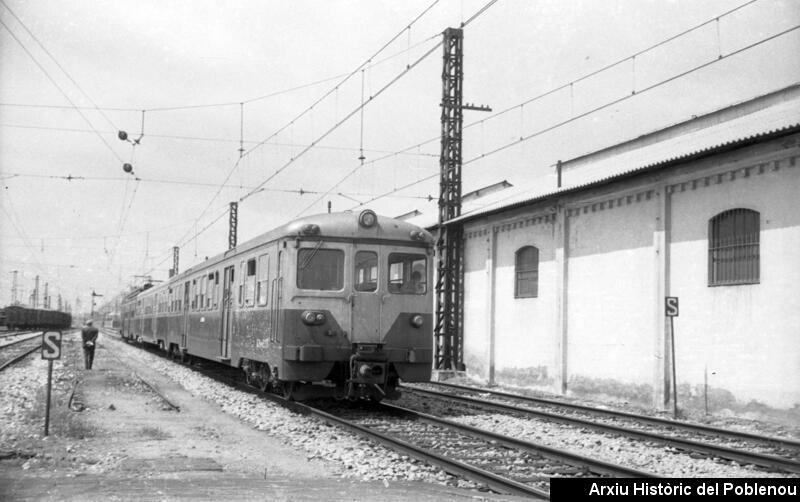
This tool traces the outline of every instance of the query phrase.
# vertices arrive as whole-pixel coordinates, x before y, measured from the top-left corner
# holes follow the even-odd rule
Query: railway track
[[[239,372],[234,374],[227,368],[218,368],[212,363],[207,366],[195,364],[192,369],[237,389],[276,403],[297,413],[316,417],[332,425],[337,426],[396,451],[498,492],[549,500],[549,477],[656,477],[651,474],[568,452],[494,433],[394,405],[383,404],[366,408],[315,406],[288,400],[278,395],[264,393],[243,383]]]
[[[31,354],[41,349],[41,342],[36,335],[32,337],[25,338],[0,346],[0,372],[23,360]]]
[[[451,473],[482,484],[497,492],[549,499],[549,480],[553,477],[621,477],[653,478],[653,474],[624,467],[562,450],[517,439],[391,404],[381,404],[363,410],[339,407],[335,412],[309,406],[307,412],[335,423],[381,444],[408,454]]]
[[[764,436],[635,414],[601,409],[544,399],[447,384],[433,384],[447,390],[442,392],[418,387],[403,387],[407,394],[426,396],[435,399],[453,401],[469,406],[540,420],[545,420],[582,428],[589,428],[602,432],[662,444],[677,450],[740,463],[754,465],[780,472],[800,473],[800,442]]]
[[[25,330],[27,331],[0,331],[0,340],[4,340],[4,339],[22,335],[33,333],[33,331],[29,331]]]

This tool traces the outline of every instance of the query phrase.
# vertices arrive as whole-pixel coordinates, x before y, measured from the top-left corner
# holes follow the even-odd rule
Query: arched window
[[[517,250],[515,257],[515,298],[529,298],[538,296],[538,275],[539,251],[536,247],[530,246],[526,246]]]
[[[760,214],[756,211],[740,208],[723,211],[709,220],[709,263],[708,286],[717,286],[743,284],[753,284],[759,282],[759,240]]]

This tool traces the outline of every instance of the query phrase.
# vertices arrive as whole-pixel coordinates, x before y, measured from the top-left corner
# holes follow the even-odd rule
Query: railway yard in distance
[[[548,478],[555,476],[761,477],[796,477],[800,471],[796,425],[717,418],[703,424],[788,440],[781,444],[748,444],[745,438],[707,439],[721,450],[704,453],[684,444],[665,444],[588,425],[590,410],[555,410],[556,403],[509,403],[509,398],[433,384],[403,388],[403,397],[389,405],[364,407],[310,402],[324,417],[310,415],[301,405],[246,387],[241,374],[203,363],[188,365],[119,339],[113,331],[102,331],[93,371],[83,370],[79,332],[65,331],[61,359],[54,364],[50,436],[43,437],[47,367],[38,350],[0,372],[3,395],[0,419],[0,496],[4,500],[209,499],[244,500],[267,499],[290,500],[512,500],[549,495]],[[726,458],[726,449],[759,454],[776,462]],[[495,405],[433,396],[432,391],[494,401]],[[596,421],[641,431],[659,424],[631,427],[618,416]],[[512,439],[481,438],[478,429],[516,439],[521,444],[504,443]],[[368,439],[352,427],[381,432],[386,438]],[[546,414],[570,416],[580,414],[581,425]],[[478,477],[463,466],[477,466],[487,477]],[[471,426],[475,431],[450,429],[450,423]],[[42,337],[32,331],[30,344],[35,348]],[[540,407],[538,417],[519,410]],[[706,442],[696,433],[688,433],[693,442]],[[419,447],[429,458],[410,450]],[[433,430],[448,428],[442,437]],[[428,416],[408,417],[414,411]],[[676,429],[665,435],[680,436]]]

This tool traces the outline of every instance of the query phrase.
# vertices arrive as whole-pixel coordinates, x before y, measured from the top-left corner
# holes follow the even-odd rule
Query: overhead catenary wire
[[[384,92],[441,46],[443,42],[440,41],[432,47],[413,63],[403,70],[391,80],[381,88],[365,102],[354,109],[305,148],[258,185],[256,189],[252,190],[239,199],[240,202],[259,192],[262,187],[314,147],[316,143],[322,140],[338,128]]]
[[[71,109],[125,112],[167,112],[222,107],[230,107],[252,103],[304,89],[339,79],[350,74],[348,73],[341,73],[332,76],[261,95],[256,97],[236,101],[212,103],[189,105],[181,105],[157,107],[133,107],[89,106],[79,106],[75,107],[64,105],[33,103],[18,103],[0,102],[0,106],[11,107],[51,109]],[[408,47],[408,48],[378,60],[365,67],[365,69],[370,69],[412,51],[420,46],[437,37],[438,32]]]
[[[128,177],[81,176],[79,175],[53,175],[30,173],[7,173],[6,179],[21,178],[48,179],[63,180],[70,182],[84,181],[121,182],[129,183],[132,179]],[[132,181],[144,183],[188,186],[209,187],[217,188],[219,185],[215,183],[184,180],[162,179],[154,178],[136,177]],[[303,195],[314,195],[324,193],[320,191],[298,188],[262,188],[261,191],[265,191],[277,193],[285,193]],[[227,188],[252,189],[257,187],[251,186],[245,186],[237,184],[229,184],[224,186]],[[350,196],[364,196],[366,197],[378,195],[373,193],[354,192],[346,194]],[[427,196],[397,196],[403,198],[427,198]],[[127,195],[123,197],[123,205],[128,206]],[[121,227],[122,221],[120,220],[117,227]]]
[[[237,143],[241,140],[231,138],[205,137],[156,134],[148,134],[148,138],[158,138],[205,142]],[[0,123],[0,127],[16,128],[23,129],[57,131],[95,134],[93,130],[60,127],[28,125],[5,123]],[[332,145],[321,145],[317,144],[316,148],[325,150],[346,151],[358,152],[361,150],[357,147],[352,147]],[[270,142],[265,146],[297,148],[307,146],[306,144],[294,144],[282,142]],[[413,156],[432,157],[438,157],[439,153],[412,152],[414,153],[404,152],[405,155]],[[376,149],[364,149],[365,153],[379,154],[394,153],[393,151]],[[99,131],[104,134],[117,135],[117,131]],[[258,141],[244,139],[245,144],[254,144]]]
[[[97,136],[120,163],[124,162],[120,155],[114,149],[96,129],[92,123],[78,107],[68,95],[30,51],[13,31],[6,24],[1,18],[0,24],[4,27],[23,50],[40,69],[62,95],[72,106],[72,107],[89,126],[95,132]]]
[[[571,99],[570,104],[572,108],[572,92],[575,84],[590,78],[653,50],[699,29],[711,23],[715,22],[719,19],[732,14],[759,0],[750,0],[742,4],[700,23],[627,56],[606,65],[600,68],[524,101],[511,106],[463,126],[463,130],[479,125],[483,127],[485,122],[503,115],[549,96],[569,87]],[[357,166],[333,185],[323,196],[327,195],[358,171],[361,166]],[[435,136],[416,145],[420,146],[439,141],[441,137]],[[369,164],[390,158],[393,155],[386,155],[367,163]],[[410,185],[423,182],[439,175],[435,174],[424,178]],[[303,214],[321,199],[322,197],[296,215]],[[477,17],[477,13],[462,24],[465,26]],[[492,2],[478,12],[482,13],[495,2]],[[414,146],[401,150],[402,151],[409,150]],[[395,188],[391,193],[400,190]],[[371,199],[368,203],[379,199]],[[575,115],[572,110],[570,116]],[[522,139],[522,131],[519,138]]]
[[[463,162],[461,165],[465,166],[551,131],[602,110],[628,100],[707,67],[799,29],[800,25],[796,25],[792,27],[726,54],[696,66],[637,91],[635,94],[627,94],[622,97],[603,104],[579,114],[525,136]],[[438,172],[429,176],[423,177],[371,199],[351,208],[354,209],[386,197],[394,193],[435,178],[439,176]]]
[[[435,0],[401,30],[391,38],[369,57],[340,81],[287,123],[246,151],[238,158],[229,171],[217,191],[201,212],[195,223],[199,222],[222,191],[222,186],[226,184],[239,166],[242,159],[280,133],[290,127],[298,120],[331,95],[337,93],[339,87],[345,83],[379,55],[406,31],[407,27],[413,25],[433,8],[440,0]],[[349,115],[308,147],[303,150],[301,155],[309,150],[317,143],[331,132],[352,115]],[[293,156],[289,163],[283,166],[279,171],[281,171],[293,163],[296,158]],[[239,198],[240,202],[256,192],[252,191]],[[274,177],[273,174],[258,187],[261,187]],[[181,239],[191,232],[191,227]]]
[[[92,109],[98,112],[114,130],[118,129],[112,120],[108,116],[83,89],[78,83],[36,36],[4,1],[0,0],[0,4],[10,13],[29,35],[49,57],[69,80],[92,105]]]

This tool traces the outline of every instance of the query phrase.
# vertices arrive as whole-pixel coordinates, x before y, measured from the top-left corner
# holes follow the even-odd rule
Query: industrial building
[[[664,409],[671,403],[672,348],[670,344],[670,320],[674,330],[675,369],[679,407],[715,411],[726,409],[739,413],[752,408],[800,412],[800,166],[800,86],[788,87],[559,164],[559,186],[535,195],[521,193],[463,213],[459,218],[464,234],[463,356],[467,374],[494,383],[523,386],[572,395],[589,395],[629,401]],[[665,297],[679,298],[678,316],[671,319],[665,315]]]

